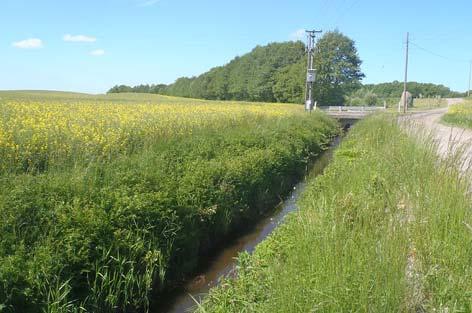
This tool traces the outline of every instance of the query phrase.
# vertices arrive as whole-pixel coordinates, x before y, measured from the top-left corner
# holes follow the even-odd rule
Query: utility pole
[[[470,60],[469,69],[469,81],[467,94],[469,98],[470,96],[471,85],[472,73],[472,60]]]
[[[313,85],[315,81],[314,57],[315,49],[315,42],[316,34],[323,32],[320,30],[313,30],[309,31],[306,31],[307,35],[307,44],[306,48],[308,56],[307,65],[306,89],[305,94],[305,110],[311,112],[313,109],[314,104],[313,97]]]
[[[408,106],[407,99],[407,87],[408,71],[408,67],[409,47],[409,32],[407,32],[406,39],[406,49],[405,68],[404,84],[403,99],[403,113],[406,113],[407,109],[407,104]]]

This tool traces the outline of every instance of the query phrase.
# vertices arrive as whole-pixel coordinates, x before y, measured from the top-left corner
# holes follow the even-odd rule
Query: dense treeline
[[[429,83],[408,82],[407,85],[407,90],[416,98],[448,97],[459,97],[463,96],[463,93],[456,92],[447,87],[443,85],[440,85]],[[365,89],[369,90],[374,93],[378,96],[382,98],[390,98],[395,97],[399,98],[401,96],[404,87],[403,82],[394,81],[389,83],[373,84],[367,84],[363,86]]]
[[[272,43],[266,46],[258,46],[249,53],[234,59],[226,65],[214,68],[198,77],[186,77],[180,78],[170,85],[142,85],[134,87],[123,86],[115,86],[108,92],[149,92],[175,96],[197,98],[221,100],[235,100],[273,102],[283,102],[302,103],[304,95],[306,64],[306,56],[304,43],[296,42]],[[360,81],[364,75],[360,71],[360,61],[353,41],[339,32],[328,32],[319,40],[316,48],[315,67],[318,76],[315,97],[319,103],[330,104],[339,104],[343,102],[344,95],[350,92],[360,85]]]
[[[173,84],[141,85],[133,87],[118,85],[109,90],[109,93],[129,92],[152,93],[174,96],[215,100],[232,100],[293,103],[303,103],[305,90],[306,60],[305,46],[301,41],[295,42],[274,43],[264,46],[258,46],[249,53],[234,59],[226,65],[214,68],[200,76],[179,78]],[[403,83],[396,81],[389,83],[361,85],[361,81],[364,75],[360,70],[361,61],[358,55],[354,41],[337,31],[327,32],[317,43],[314,65],[316,72],[315,94],[314,98],[321,105],[340,105],[345,103],[357,105],[376,105],[384,99],[400,98],[403,90]],[[446,86],[427,83],[409,82],[408,89],[414,97],[455,97],[463,95],[452,91]]]
[[[346,105],[357,106],[376,106],[381,105],[385,102],[389,106],[397,104],[403,92],[404,86],[404,82],[394,81],[389,83],[373,84],[367,84],[356,90],[346,97]],[[428,83],[409,82],[407,85],[407,90],[412,94],[413,98],[443,98],[464,97],[466,94],[453,91],[449,88],[443,85],[439,85]],[[429,104],[434,104],[431,100]],[[439,99],[434,101],[441,101]]]
[[[252,52],[241,57],[237,57],[225,66],[215,68],[208,72],[193,78],[180,78],[173,84],[168,87],[166,93],[170,95],[208,99],[261,101],[272,102],[277,101],[273,88],[277,74],[280,70],[301,60],[304,56],[304,45],[300,42],[288,42],[286,43],[273,43],[264,47],[258,46]]]
[[[275,102],[294,103],[302,103],[304,94],[305,83],[304,82],[305,77],[304,74],[306,65],[303,59],[302,61],[285,67],[277,72],[272,89],[275,97]],[[385,99],[390,104],[396,103],[403,91],[403,83],[398,81],[386,83],[361,85],[353,91],[344,96],[342,103],[349,105],[381,105]],[[439,85],[430,83],[408,82],[407,88],[414,98],[430,98],[439,97],[443,98],[454,97],[466,97],[465,93],[454,91],[443,85]],[[172,95],[178,95],[169,91],[171,85],[160,84],[156,85],[140,85],[133,87],[122,85],[118,85],[110,89],[107,93],[146,93]],[[180,92],[185,89],[184,83],[180,82]]]
[[[109,90],[109,93],[134,92],[156,93],[175,96],[219,100],[241,100],[274,102],[278,101],[279,90],[274,91],[273,87],[279,77],[282,70],[286,71],[287,67],[297,63],[304,58],[304,46],[302,42],[288,42],[284,43],[273,43],[266,46],[258,46],[249,53],[243,56],[235,58],[225,66],[217,67],[197,77],[183,77],[176,80],[173,84],[167,85],[160,84],[156,85],[141,85],[133,87],[122,85],[116,86]]]
[[[147,93],[160,94],[164,93],[168,86],[164,84],[158,84],[156,85],[152,84],[150,85],[146,84],[142,84],[133,87],[125,85],[117,85],[112,88],[107,92],[110,93]]]

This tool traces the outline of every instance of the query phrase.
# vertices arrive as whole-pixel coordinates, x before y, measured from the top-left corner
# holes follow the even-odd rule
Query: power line
[[[442,58],[449,61],[458,62],[462,63],[469,62],[469,60],[460,59],[450,58],[446,56],[439,54],[423,47],[410,40],[410,44],[421,50],[437,57]]]
[[[460,29],[449,29],[449,31],[445,32],[430,34],[415,34],[415,39],[420,39],[420,41],[427,41],[429,42],[434,41],[438,42],[451,41],[468,41],[472,38],[470,34],[462,34]]]
[[[469,78],[468,85],[469,85],[467,93],[469,97],[470,95],[471,84],[472,74],[472,60],[461,59],[455,58],[451,58],[435,52],[425,48],[415,43],[410,40],[409,43],[410,44],[423,51],[429,54],[443,59],[451,62],[464,63],[468,63],[469,67]],[[408,45],[407,48],[408,50]]]

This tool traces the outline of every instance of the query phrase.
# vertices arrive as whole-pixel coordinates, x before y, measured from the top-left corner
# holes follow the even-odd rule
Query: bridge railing
[[[320,106],[319,109],[331,112],[369,112],[380,111],[385,110],[385,107],[365,106]]]

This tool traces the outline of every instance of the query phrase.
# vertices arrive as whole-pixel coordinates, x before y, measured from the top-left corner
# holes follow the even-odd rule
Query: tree
[[[235,58],[226,65],[214,68],[207,72],[199,76],[191,78],[180,78],[174,83],[168,86],[165,90],[166,94],[177,96],[200,98],[209,99],[230,100],[265,101],[267,102],[276,101],[273,88],[276,81],[276,77],[280,69],[295,64],[304,58],[304,46],[302,42],[285,42],[283,43],[272,43],[265,46],[258,46],[249,53]],[[304,75],[303,72],[295,74],[303,79]],[[287,98],[294,99],[293,95]],[[295,75],[293,71],[288,72]]]
[[[412,94],[414,98],[424,97],[426,98],[439,97],[459,97],[464,96],[460,93],[456,92],[445,86],[428,83],[408,82],[407,85],[407,90]],[[396,81],[392,81],[394,82],[386,83],[365,85],[365,87],[371,90],[381,97],[384,98],[395,98],[399,99],[402,95],[404,86],[402,82]]]
[[[306,59],[305,45],[300,41],[295,42],[272,43],[265,46],[258,46],[249,53],[235,58],[226,65],[214,68],[199,76],[190,78],[184,77],[177,79],[174,83],[167,86],[163,85],[159,87],[143,85],[134,87],[111,88],[110,92],[153,92],[176,96],[208,99],[258,101],[269,102],[284,102],[303,103],[303,96],[305,91]],[[324,104],[342,104],[345,95],[358,86],[363,75],[359,68],[361,62],[358,57],[353,41],[336,31],[326,33],[318,43],[315,61],[315,68],[318,72],[316,85],[315,99]]]
[[[352,106],[376,106],[380,104],[381,104],[380,100],[377,94],[375,93],[371,90],[364,87],[359,89],[347,96],[346,97],[346,104]]]
[[[354,41],[337,31],[326,32],[316,45],[316,52],[314,62],[314,66],[316,71],[315,94],[315,99],[321,105],[339,105],[344,103],[345,96],[360,87],[360,82],[365,75],[360,70],[361,61],[358,55]]]
[[[158,84],[156,85],[151,85],[150,89],[150,93],[157,94],[164,94],[167,87],[167,85],[165,84]]]
[[[133,92],[133,88],[129,86],[123,85],[117,85],[113,87],[106,93],[120,93]]]
[[[303,58],[302,60],[292,65],[288,65],[281,69],[277,72],[274,78],[273,92],[276,102],[293,103],[303,103],[304,99],[305,87],[305,82],[306,62]]]

